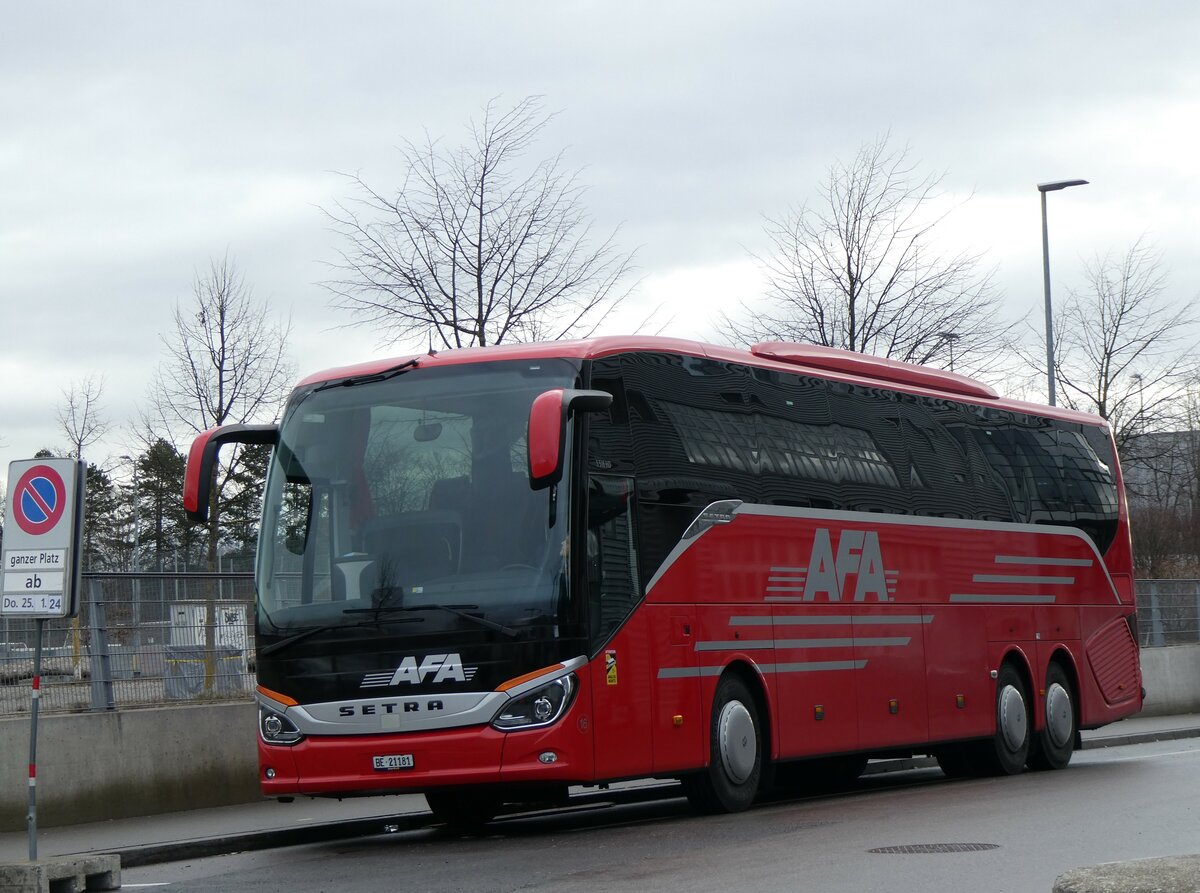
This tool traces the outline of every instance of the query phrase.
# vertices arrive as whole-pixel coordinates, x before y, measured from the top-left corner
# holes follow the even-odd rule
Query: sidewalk
[[[114,853],[120,855],[122,868],[242,851],[358,837],[419,828],[431,822],[425,801],[419,794],[343,800],[314,800],[300,798],[289,804],[268,800],[229,806],[71,826],[39,829],[38,854],[40,858],[88,853]],[[1200,737],[1200,714],[1127,719],[1098,730],[1083,732],[1083,749]],[[677,786],[653,781],[614,785],[610,791],[585,793],[582,799],[625,800],[679,795]],[[0,833],[0,864],[28,860],[28,835],[21,831]],[[936,766],[932,760],[876,761],[870,770],[882,771]]]

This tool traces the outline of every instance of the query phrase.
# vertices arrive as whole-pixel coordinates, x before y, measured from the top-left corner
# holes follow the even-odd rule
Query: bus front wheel
[[[683,779],[687,797],[694,807],[703,812],[727,813],[745,810],[752,804],[758,792],[763,774],[765,744],[756,702],[746,683],[734,675],[725,675],[719,682],[715,693],[710,725],[710,745],[709,764],[706,769]]]

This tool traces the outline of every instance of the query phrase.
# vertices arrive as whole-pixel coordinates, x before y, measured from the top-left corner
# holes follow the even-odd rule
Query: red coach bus
[[[1113,441],[1102,419],[1069,410],[1010,401],[965,376],[809,345],[769,342],[741,351],[658,337],[598,339],[460,350],[327,371],[298,384],[278,426],[231,426],[201,434],[189,457],[184,503],[194,519],[204,519],[216,451],[225,442],[273,442],[257,558],[257,688],[262,791],[274,797],[424,792],[436,817],[459,824],[486,821],[508,804],[560,802],[569,787],[641,777],[679,777],[692,803],[712,811],[744,810],[766,784],[805,769],[854,777],[873,756],[932,753],[949,775],[1004,774],[1065,767],[1085,730],[1138,712],[1143,703],[1127,515]]]

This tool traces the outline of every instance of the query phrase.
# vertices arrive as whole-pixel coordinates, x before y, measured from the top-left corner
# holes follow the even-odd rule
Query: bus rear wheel
[[[1064,769],[1069,763],[1073,753],[1077,731],[1077,723],[1072,694],[1072,687],[1066,673],[1058,663],[1052,663],[1048,668],[1045,687],[1044,727],[1033,737],[1028,760],[1029,768],[1037,770]]]
[[[1012,664],[1005,663],[1000,669],[997,678],[996,707],[996,730],[992,739],[981,743],[971,762],[974,768],[982,775],[1016,775],[1024,769],[1031,746],[1031,724],[1026,687],[1020,675]]]
[[[709,764],[706,770],[683,778],[685,792],[693,807],[703,812],[728,813],[745,810],[753,803],[759,789],[763,773],[765,743],[756,703],[747,685],[738,676],[726,675],[719,682],[715,693],[710,726],[710,747]]]

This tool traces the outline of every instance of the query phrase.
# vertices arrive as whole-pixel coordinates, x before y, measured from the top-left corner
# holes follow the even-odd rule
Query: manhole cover
[[[917,844],[881,847],[868,850],[869,853],[878,854],[936,854],[970,852],[997,849],[1000,845],[984,843],[935,843],[933,844]]]

